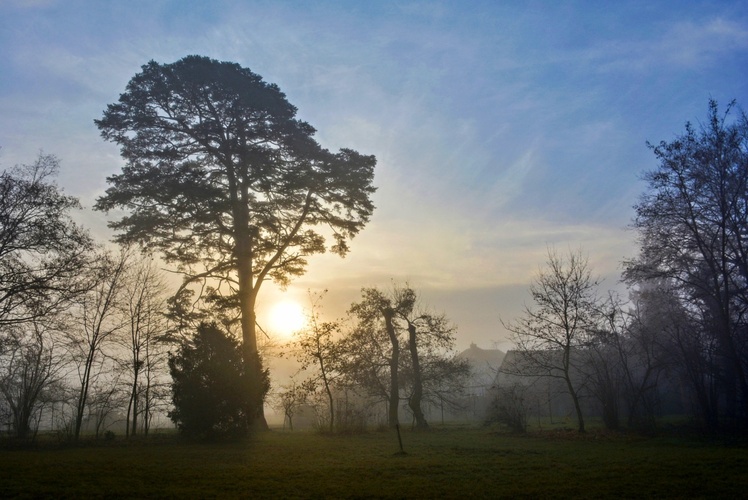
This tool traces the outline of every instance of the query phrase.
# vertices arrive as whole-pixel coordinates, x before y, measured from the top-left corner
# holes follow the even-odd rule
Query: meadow
[[[478,427],[443,427],[424,432],[403,431],[404,454],[399,454],[397,439],[392,430],[350,435],[326,435],[308,431],[285,432],[277,430],[259,434],[237,443],[186,443],[172,434],[128,442],[121,438],[110,441],[85,442],[76,446],[49,444],[0,451],[0,497],[5,498],[150,498],[578,498],[740,498],[748,491],[748,447],[745,443],[676,435],[648,437],[591,432],[581,436],[571,431],[556,431],[520,436]]]

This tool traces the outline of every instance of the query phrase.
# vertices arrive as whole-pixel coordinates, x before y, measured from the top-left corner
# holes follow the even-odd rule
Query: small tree
[[[289,430],[293,431],[293,418],[299,408],[307,402],[308,397],[313,390],[313,385],[306,381],[299,386],[294,379],[290,385],[282,386],[280,391],[276,393],[273,399],[274,407],[278,410],[282,411],[284,416],[284,428],[287,421],[290,429]]]
[[[244,435],[248,429],[248,415],[253,411],[252,382],[243,363],[242,352],[237,341],[230,337],[214,323],[204,323],[199,326],[196,334],[190,342],[183,343],[176,354],[170,356],[169,361],[170,372],[173,380],[172,389],[174,409],[168,414],[185,436],[200,438],[212,438]],[[264,370],[264,393],[269,388],[268,373]]]
[[[335,423],[332,384],[340,374],[340,349],[334,335],[339,331],[340,325],[336,322],[323,322],[319,315],[320,301],[323,295],[310,293],[311,307],[308,317],[308,326],[299,333],[295,344],[297,359],[302,363],[302,371],[313,367],[314,374],[307,385],[311,384],[312,390],[319,384],[326,395],[328,409],[329,431],[333,432]]]
[[[510,385],[497,387],[495,393],[488,410],[487,423],[495,422],[506,425],[514,432],[523,433],[527,432],[528,417],[529,411],[527,401],[528,386],[518,382],[516,382]]]
[[[576,412],[579,432],[585,432],[583,413],[580,402],[582,381],[578,380],[582,375],[581,364],[585,361],[579,352],[586,346],[590,332],[594,330],[598,308],[595,290],[598,282],[592,278],[587,259],[578,252],[571,252],[567,259],[558,256],[553,250],[549,250],[546,270],[542,269],[529,289],[536,307],[525,307],[525,316],[504,326],[511,332],[522,362],[502,368],[503,372],[516,375],[557,378],[563,381],[572,400]]]

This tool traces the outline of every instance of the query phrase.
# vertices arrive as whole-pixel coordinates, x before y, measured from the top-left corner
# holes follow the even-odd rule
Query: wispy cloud
[[[350,147],[378,157],[376,211],[371,223],[352,245],[353,251],[344,261],[332,256],[315,257],[298,287],[338,287],[349,289],[407,279],[447,297],[451,289],[473,298],[484,290],[519,290],[545,260],[547,245],[585,249],[599,274],[614,274],[621,259],[634,251],[632,235],[624,229],[642,186],[638,175],[654,164],[644,140],[670,139],[686,121],[703,115],[709,95],[719,99],[741,98],[747,90],[748,8],[740,0],[708,4],[627,2],[589,5],[503,2],[292,2],[182,1],[78,2],[9,0],[1,3],[0,63],[4,69],[0,89],[0,167],[32,160],[40,148],[63,158],[62,184],[89,202],[104,189],[104,178],[122,167],[115,146],[102,142],[93,123],[107,104],[115,101],[131,76],[151,58],[166,64],[192,53],[241,63],[282,88],[303,118],[319,129],[318,140],[328,148]],[[104,226],[99,214],[92,214],[91,225]]]

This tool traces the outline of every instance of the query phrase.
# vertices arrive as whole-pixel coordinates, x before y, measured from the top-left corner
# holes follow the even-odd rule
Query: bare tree
[[[96,372],[89,387],[85,408],[86,421],[93,430],[97,440],[109,426],[117,422],[117,410],[124,408],[128,400],[128,387],[120,382],[125,372],[120,364],[112,358],[101,359],[101,369]]]
[[[394,428],[399,426],[399,419],[398,414],[400,398],[399,370],[400,358],[400,339],[394,323],[396,312],[392,299],[376,288],[363,288],[361,302],[355,303],[350,307],[350,313],[356,317],[358,322],[356,326],[349,336],[348,347],[358,346],[348,351],[351,355],[348,364],[350,373],[355,373],[354,377],[376,383],[375,389],[387,395],[388,407],[388,425]],[[386,389],[376,373],[382,364],[384,360],[389,369],[389,383]],[[379,353],[375,358],[369,358],[361,348],[361,343],[370,342],[369,348]]]
[[[323,322],[320,317],[321,301],[326,291],[318,294],[309,293],[311,306],[307,316],[307,327],[300,331],[296,340],[293,344],[302,370],[306,370],[313,366],[314,374],[310,380],[311,385],[321,385],[327,399],[329,432],[333,432],[335,427],[335,415],[333,391],[332,385],[340,375],[340,351],[336,336],[340,331],[340,326],[338,322]]]
[[[19,166],[0,174],[0,327],[24,322],[58,313],[66,309],[70,299],[84,292],[86,283],[80,279],[83,270],[88,266],[93,243],[87,233],[72,221],[71,212],[80,207],[78,200],[63,194],[53,181],[59,169],[59,160],[54,156],[41,154],[33,164]]]
[[[622,392],[627,411],[627,427],[654,427],[659,386],[664,373],[677,365],[676,345],[673,341],[677,336],[676,332],[683,327],[684,316],[670,296],[650,283],[632,293],[632,307],[626,315],[626,322],[623,336],[616,336],[616,347],[623,375]]]
[[[314,386],[313,382],[310,384],[306,382],[299,385],[293,379],[290,385],[282,386],[280,391],[275,394],[273,398],[275,408],[283,412],[284,416],[284,428],[287,421],[290,429],[289,430],[293,431],[293,417],[302,405],[306,404],[309,394],[314,391]]]
[[[48,399],[44,394],[60,379],[63,361],[55,342],[53,329],[38,318],[35,320],[11,327],[9,336],[0,352],[0,394],[10,410],[12,431],[17,438],[24,440],[32,437],[41,418],[44,404]]]
[[[417,292],[407,284],[403,286],[395,286],[392,293],[396,316],[396,328],[407,331],[410,356],[408,362],[401,363],[401,370],[405,376],[401,379],[401,385],[409,385],[408,406],[413,414],[416,429],[427,429],[428,425],[423,410],[423,405],[426,400],[436,404],[436,397],[442,403],[446,395],[461,391],[469,371],[468,361],[461,361],[449,354],[454,348],[456,328],[445,315],[429,312],[421,306]],[[445,391],[448,386],[451,391]]]
[[[72,331],[68,336],[68,346],[75,365],[80,384],[76,401],[73,434],[73,439],[79,439],[88,400],[90,387],[100,372],[102,361],[102,350],[105,344],[112,339],[113,335],[122,329],[121,317],[117,313],[118,302],[129,255],[127,251],[123,249],[116,258],[108,254],[101,254],[99,265],[93,272],[94,285],[91,290],[79,299],[76,312],[79,329]]]
[[[152,259],[147,256],[142,256],[128,266],[122,280],[122,298],[119,305],[124,326],[118,340],[128,355],[123,361],[129,373],[130,379],[129,398],[126,419],[126,436],[137,434],[139,416],[143,414],[145,418],[144,429],[148,429],[149,407],[152,402],[152,388],[159,362],[166,370],[166,358],[163,352],[161,342],[167,331],[165,315],[166,309],[164,280]],[[146,408],[140,408],[141,402]]]
[[[511,384],[499,386],[495,388],[493,397],[488,408],[487,423],[497,422],[505,425],[515,432],[521,433],[525,433],[527,430],[529,410],[528,398],[528,386],[520,382],[515,382]]]
[[[556,378],[563,381],[572,400],[577,418],[579,432],[585,432],[584,416],[580,402],[581,391],[583,384],[581,367],[585,361],[580,351],[585,348],[589,340],[589,334],[595,327],[595,316],[598,306],[595,291],[599,281],[592,277],[587,258],[582,255],[580,251],[572,252],[565,258],[558,256],[554,250],[549,249],[546,267],[539,272],[530,289],[534,307],[526,306],[524,316],[504,325],[512,334],[512,338],[524,361],[511,366],[502,367],[502,371],[517,375]]]
[[[428,427],[422,408],[423,403],[428,397],[433,403],[437,399],[443,401],[446,386],[456,389],[464,381],[469,369],[466,362],[462,362],[449,354],[453,348],[455,328],[445,316],[424,311],[419,305],[417,292],[408,285],[395,287],[387,294],[375,288],[365,288],[362,292],[362,301],[352,305],[350,311],[356,322],[353,328],[342,340],[342,348],[345,365],[343,370],[349,378],[372,394],[379,394],[388,401],[388,423],[394,427],[398,422],[398,408],[401,390],[408,394],[408,405],[413,414],[416,427],[424,429]],[[407,335],[410,356],[400,357],[401,338]],[[384,376],[384,369],[388,369],[387,382]]]

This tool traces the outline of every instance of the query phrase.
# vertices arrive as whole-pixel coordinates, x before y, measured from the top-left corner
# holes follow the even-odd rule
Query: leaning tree
[[[296,110],[276,85],[264,82],[260,76],[236,64],[192,55],[171,64],[148,63],[130,81],[117,103],[108,106],[101,120],[95,121],[105,139],[117,143],[126,162],[121,174],[107,178],[111,186],[97,202],[98,210],[126,209],[126,214],[111,223],[119,241],[136,241],[159,252],[185,275],[185,285],[207,281],[220,297],[218,303],[240,310],[244,360],[256,383],[256,420],[262,425],[264,421],[259,385],[262,370],[257,347],[255,304],[262,284],[269,278],[282,285],[305,270],[307,256],[326,251],[325,236],[333,236],[332,251],[344,256],[349,249],[347,242],[366,225],[374,208],[370,199],[375,158],[345,148],[336,153],[321,148],[313,138],[314,127],[295,118]]]
[[[394,286],[391,291],[385,292],[377,288],[363,288],[361,301],[352,304],[349,312],[354,320],[353,328],[342,339],[337,347],[342,375],[352,384],[388,402],[388,425],[396,427],[399,421],[398,409],[400,401],[400,390],[409,386],[408,404],[413,414],[416,428],[422,429],[429,428],[422,409],[424,401],[434,402],[440,391],[440,387],[449,386],[460,389],[469,370],[467,364],[453,357],[450,353],[453,349],[455,328],[445,315],[430,313],[420,307],[417,292],[407,284]],[[407,346],[410,356],[401,356],[401,343],[407,332]]]

